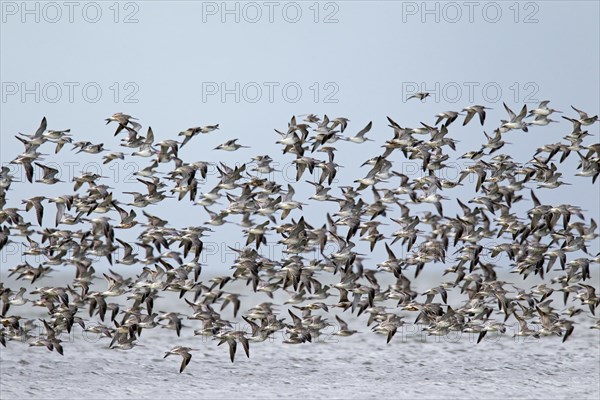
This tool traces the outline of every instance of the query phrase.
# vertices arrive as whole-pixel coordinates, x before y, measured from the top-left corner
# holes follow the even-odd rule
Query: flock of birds
[[[249,357],[249,343],[266,341],[277,332],[285,332],[285,344],[312,342],[327,327],[336,326],[335,336],[355,335],[341,315],[368,315],[367,329],[386,337],[388,344],[412,313],[428,335],[444,335],[454,331],[478,334],[478,344],[488,332],[505,333],[509,317],[518,320],[517,336],[570,336],[577,325],[600,329],[596,313],[600,299],[589,279],[600,256],[588,253],[589,243],[598,237],[596,221],[574,204],[543,204],[534,191],[567,185],[557,167],[570,156],[578,159],[576,177],[595,183],[600,172],[600,143],[584,144],[589,128],[599,119],[573,107],[572,129],[560,142],[541,145],[531,159],[522,163],[501,152],[507,135],[556,122],[549,117],[556,112],[545,101],[533,110],[523,106],[518,115],[505,105],[508,116],[485,142],[459,157],[470,161],[455,181],[441,177],[457,141],[448,134],[452,124],[461,117],[463,126],[472,123],[484,125],[488,108],[478,105],[437,114],[435,123],[414,128],[404,127],[388,117],[391,137],[383,142],[383,152],[363,162],[369,173],[346,186],[332,185],[341,166],[335,162],[337,141],[360,144],[370,140],[371,121],[354,135],[348,135],[349,119],[312,115],[292,117],[285,130],[276,130],[283,153],[295,166],[297,183],[305,179],[316,191],[306,204],[295,199],[295,188],[263,177],[275,171],[270,155],[259,155],[241,166],[216,165],[218,181],[209,186],[209,162],[178,158],[182,146],[192,146],[197,136],[218,133],[219,125],[186,128],[175,138],[156,142],[151,127],[143,137],[141,124],[134,117],[119,112],[105,120],[116,125],[115,135],[125,135],[120,144],[132,153],[105,151],[103,143],[73,140],[70,130],[48,130],[46,117],[33,135],[17,134],[26,149],[10,163],[23,167],[27,181],[50,185],[61,183],[59,170],[43,163],[41,150],[53,145],[56,154],[67,144],[79,152],[102,155],[104,164],[133,157],[148,160],[149,165],[136,173],[139,189],[118,194],[95,172],[75,176],[73,191],[56,197],[37,196],[21,200],[23,208],[6,208],[7,196],[15,178],[5,165],[0,174],[0,250],[20,236],[25,244],[24,256],[43,258],[37,267],[25,261],[7,270],[18,280],[37,284],[55,269],[74,266],[74,280],[67,286],[12,290],[0,283],[1,314],[0,343],[19,342],[64,354],[59,335],[76,325],[107,338],[110,348],[125,350],[135,347],[144,329],[169,328],[179,337],[185,319],[201,321],[193,333],[228,345],[232,363],[239,342]],[[202,265],[203,238],[235,217],[246,242],[227,274],[203,282]],[[162,210],[163,202],[188,201],[205,208],[207,217],[198,225],[176,228],[149,209]],[[419,294],[410,282],[430,263],[443,263],[451,279]],[[270,300],[249,308],[238,293],[230,289],[235,281],[273,300],[275,294],[286,296],[287,314]],[[472,175],[476,196],[456,200],[461,211],[452,217],[442,210],[451,198],[442,195],[469,182]],[[524,279],[533,274],[544,282],[527,289],[498,279],[497,270],[509,268]],[[157,311],[156,303],[164,291],[176,292],[189,313]],[[26,303],[47,311],[42,335],[31,335],[38,321],[14,314]],[[301,213],[321,202],[330,202],[340,209],[311,221]],[[357,241],[365,241],[372,253],[377,245],[385,247],[387,258],[376,262],[356,249]],[[103,285],[93,266],[101,260],[123,265],[121,274],[109,268]],[[393,169],[405,159],[418,162],[423,172],[411,177]],[[280,260],[264,256],[259,248],[270,243],[279,243],[286,249]],[[164,354],[182,356],[181,372],[186,368],[195,349],[177,346]],[[233,317],[241,316],[249,329],[240,331],[224,312],[231,304]],[[244,147],[235,138],[216,147],[221,151],[235,151]],[[140,231],[135,244],[116,236],[120,230]],[[42,224],[50,202],[57,208],[53,224]],[[505,256],[507,261],[497,264],[482,257],[483,252]],[[555,308],[553,294],[562,293],[564,309]],[[515,203],[527,203],[527,213],[515,213]],[[381,231],[389,224],[397,229],[388,236]],[[448,306],[448,296],[455,295],[458,306]],[[579,314],[591,314],[580,323],[573,318]],[[314,182],[305,178],[306,170],[318,177]],[[536,132],[530,132],[528,141],[542,137]],[[412,96],[423,101],[427,92]],[[455,256],[453,266],[448,262],[451,251]],[[546,279],[550,270],[557,272],[551,280]],[[464,187],[460,196],[470,196]]]

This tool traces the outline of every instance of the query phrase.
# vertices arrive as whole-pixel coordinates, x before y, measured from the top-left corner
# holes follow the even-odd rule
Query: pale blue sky
[[[392,136],[385,117],[389,115],[402,125],[417,126],[420,121],[433,123],[436,112],[460,109],[475,102],[491,107],[485,129],[489,134],[506,115],[501,100],[518,110],[525,101],[549,99],[553,107],[573,116],[570,105],[598,114],[600,55],[599,3],[595,1],[476,2],[471,23],[464,3],[427,2],[429,14],[423,14],[423,2],[359,1],[314,2],[274,2],[273,23],[268,20],[268,6],[256,1],[263,16],[256,24],[247,21],[255,16],[245,3],[238,3],[240,23],[235,23],[235,14],[221,15],[223,2],[157,1],[115,2],[77,3],[69,23],[69,9],[59,1],[60,17],[43,3],[27,2],[32,14],[25,13],[20,2],[2,2],[1,49],[0,65],[2,86],[0,159],[4,165],[22,151],[22,144],[12,137],[18,132],[33,133],[43,115],[48,118],[49,129],[71,129],[75,139],[102,142],[112,151],[124,151],[112,136],[114,126],[105,127],[103,120],[118,110],[138,117],[145,128],[151,124],[158,140],[176,137],[178,132],[192,126],[221,123],[219,132],[193,139],[180,153],[184,160],[243,162],[258,154],[270,154],[281,163],[292,162],[293,156],[281,156],[274,128],[285,129],[290,116],[309,113],[349,117],[351,134],[372,120],[374,124],[369,136],[378,141],[360,145],[340,143],[336,161],[343,166],[340,183],[349,183],[367,173],[357,165],[380,152],[379,145]],[[589,178],[574,178],[576,155],[572,155],[565,166],[571,187],[537,192],[542,201],[578,204],[598,219],[598,181],[593,188]],[[559,125],[509,133],[506,140],[515,143],[501,150],[524,162],[537,146],[558,141],[570,131],[571,125],[562,119]],[[485,136],[476,122],[463,129],[458,122],[451,127],[450,136],[462,142],[449,161],[454,161],[465,151],[478,148]],[[260,86],[263,96],[254,103],[228,95],[224,104],[219,94],[209,95],[202,90],[223,83],[232,90],[237,82],[250,90]],[[193,214],[155,208],[155,214],[172,214],[173,226],[202,223],[207,216],[203,209],[187,207]],[[438,97],[424,102],[404,101],[413,82],[430,90],[439,88]],[[210,150],[218,144],[234,137],[253,148],[229,154]],[[15,184],[8,195],[11,203],[36,194],[40,185]],[[46,161],[100,161],[101,157],[75,157],[68,145],[58,156],[48,156]],[[301,88],[302,94],[296,104],[285,100],[281,88],[285,85]],[[324,209],[306,208],[308,219],[320,224]],[[301,200],[312,194],[311,185],[304,184],[297,189]],[[226,233],[237,227],[222,226],[214,241],[227,240]],[[303,13],[297,24],[285,21],[293,17],[296,3]],[[21,99],[23,87],[35,90],[37,81],[40,90]],[[85,21],[94,18],[96,4],[102,12],[97,24]],[[486,102],[498,87],[503,95],[493,102]],[[46,196],[66,191],[44,186]],[[89,101],[98,87],[103,91],[97,102]],[[275,87],[273,102],[268,101],[268,84]],[[502,12],[496,23],[489,22],[498,8]],[[400,171],[400,153],[391,158]],[[52,103],[57,85],[62,95]],[[124,103],[127,94],[138,103]],[[598,123],[589,130],[598,137]],[[324,23],[327,14],[338,22]],[[148,160],[128,159],[145,166]],[[121,163],[120,177],[128,172]],[[464,197],[475,195],[472,186]],[[198,215],[198,220],[190,223],[190,215]],[[69,102],[69,85],[75,89]],[[469,87],[474,87],[473,98],[469,98]],[[325,102],[326,95],[337,103]],[[126,18],[138,21],[124,24]],[[86,84],[90,92],[81,92]],[[103,174],[115,173],[104,168]]]

